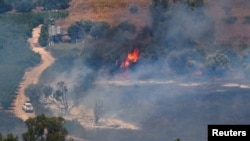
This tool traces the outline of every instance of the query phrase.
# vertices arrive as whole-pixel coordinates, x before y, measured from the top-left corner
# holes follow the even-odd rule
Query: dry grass
[[[227,45],[236,51],[243,55],[247,53],[245,47],[250,45],[250,38],[249,34],[250,30],[250,24],[244,24],[245,17],[250,16],[250,11],[249,7],[250,5],[250,1],[246,0],[241,0],[233,1],[235,0],[222,1],[224,0],[215,1],[205,0],[207,7],[205,12],[214,20],[215,32],[216,30],[215,35],[216,43],[223,43]],[[230,24],[225,23],[222,19],[227,18],[229,17],[236,17],[237,20],[234,23]]]
[[[68,8],[69,13],[69,17],[66,18],[62,20],[57,21],[57,23],[63,27],[68,27],[68,26],[76,21],[83,20],[101,21],[105,21],[111,24],[111,25],[115,25],[123,21],[128,21],[136,25],[139,27],[150,24],[150,20],[148,12],[148,7],[151,3],[152,0],[72,0],[70,4],[71,5],[69,9]],[[138,7],[138,12],[134,14],[130,13],[129,8],[129,7],[134,5]]]

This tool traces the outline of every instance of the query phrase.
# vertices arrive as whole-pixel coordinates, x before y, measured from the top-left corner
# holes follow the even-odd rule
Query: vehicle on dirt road
[[[34,110],[34,109],[31,103],[27,102],[22,105],[22,109],[26,112],[33,112]]]

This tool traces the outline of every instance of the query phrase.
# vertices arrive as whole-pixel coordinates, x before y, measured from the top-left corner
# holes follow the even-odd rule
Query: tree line
[[[68,132],[67,130],[64,126],[65,122],[65,119],[61,117],[48,117],[43,114],[42,114],[33,118],[29,118],[29,119],[25,121],[25,123],[27,127],[27,131],[22,134],[22,140],[25,141],[45,141],[43,140],[52,141],[65,141],[67,134],[68,136]],[[13,135],[13,133],[9,133],[5,136],[3,136],[0,132],[0,141],[17,141],[19,140],[17,136]]]
[[[4,13],[12,10],[16,10],[18,12],[31,12],[34,8],[38,7],[42,7],[45,10],[49,10],[58,9],[58,10],[62,9],[66,9],[70,6],[69,5],[70,0],[0,0],[0,13]]]

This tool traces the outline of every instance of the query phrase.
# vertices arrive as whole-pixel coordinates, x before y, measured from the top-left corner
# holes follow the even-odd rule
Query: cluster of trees
[[[72,24],[68,29],[68,34],[72,42],[83,40],[89,35],[95,41],[85,44],[84,51],[80,54],[86,64],[95,70],[102,68],[108,69],[110,73],[116,72],[119,68],[119,64],[134,47],[140,48],[140,62],[143,63],[151,62],[159,60],[163,58],[167,58],[167,62],[174,73],[183,74],[191,73],[199,69],[208,74],[219,75],[223,74],[223,72],[227,71],[230,65],[230,60],[226,54],[218,53],[220,54],[210,54],[203,48],[199,48],[196,41],[207,40],[213,40],[213,25],[200,8],[203,4],[203,0],[175,0],[174,4],[182,3],[192,9],[190,10],[184,8],[188,8],[184,6],[181,7],[183,11],[188,12],[189,16],[195,21],[199,22],[202,20],[211,23],[211,28],[203,29],[205,32],[201,32],[199,38],[193,38],[192,36],[180,35],[184,33],[178,33],[172,37],[166,36],[170,28],[177,28],[175,29],[183,28],[183,23],[178,21],[175,17],[176,9],[169,9],[169,0],[153,0],[150,9],[152,13],[153,22],[152,26],[143,28],[139,33],[135,34],[136,30],[135,26],[127,22],[123,22],[116,26],[112,27],[107,22],[95,22],[87,20],[85,21],[78,21]],[[170,25],[170,21],[176,21],[174,25]],[[174,53],[179,52],[181,53]]]
[[[65,141],[66,136],[68,133],[65,127],[64,128],[65,119],[61,117],[47,117],[43,114],[41,115],[39,115],[34,118],[30,118],[27,120],[25,122],[28,128],[27,132],[23,133],[22,137],[24,141],[33,141],[37,140],[41,141],[45,140],[52,141],[56,140],[57,141]]]
[[[23,141],[42,141],[46,140],[51,141],[65,141],[66,137],[68,133],[67,129],[64,127],[65,119],[61,117],[47,117],[43,114],[42,114],[33,118],[29,118],[29,119],[25,121],[25,123],[28,129],[27,130],[27,131],[22,134],[22,137]],[[10,133],[5,136],[3,136],[0,132],[0,141],[18,141],[18,137],[13,135],[14,134]]]
[[[69,7],[69,4],[70,0],[0,0],[0,13],[3,13],[11,10],[14,9],[18,12],[29,12],[33,9],[37,7],[42,7],[46,10],[59,9],[65,9]]]
[[[45,99],[48,99],[49,96],[51,96],[64,107],[65,112],[67,112],[69,108],[68,101],[68,89],[66,83],[62,81],[61,81],[56,84],[56,89],[54,90],[51,86],[47,86],[39,84],[32,84],[28,86],[25,90],[25,95],[27,95],[30,99],[32,103],[40,103],[39,102],[39,100],[43,97],[45,97]],[[35,105],[37,104],[33,104]]]
[[[18,141],[18,137],[13,135],[12,133],[7,134],[5,138],[0,132],[0,141]]]
[[[200,70],[204,72],[203,74],[214,75],[221,75],[228,70],[229,70],[231,61],[227,54],[214,52],[210,53],[204,48],[199,46],[198,42],[205,41],[205,46],[214,46],[212,43],[214,30],[212,21],[206,16],[201,8],[204,4],[203,0],[174,0],[174,3],[170,3],[168,0],[153,0],[150,9],[152,14],[153,22],[151,26],[142,28],[139,32],[137,32],[135,26],[127,22],[123,22],[114,27],[105,22],[95,22],[87,20],[78,21],[70,25],[67,32],[72,42],[84,41],[87,37],[91,37],[91,41],[84,44],[84,52],[81,52],[80,57],[84,63],[91,67],[94,71],[103,68],[109,71],[111,74],[120,70],[119,65],[125,58],[128,52],[132,51],[136,46],[140,51],[140,57],[139,62],[140,64],[167,59],[167,61],[165,61],[172,71],[179,75],[191,73],[197,70]],[[204,23],[208,23],[207,28],[202,32],[196,33],[200,36],[195,36],[183,33],[181,30],[174,31],[174,35],[167,33],[174,29],[183,29],[184,23],[176,18],[176,12],[178,8],[189,15],[191,19],[202,26],[204,26]],[[175,4],[181,6],[174,8],[168,8],[171,4]],[[75,54],[73,58],[75,59],[80,56]],[[61,63],[68,60],[64,58]],[[193,30],[197,30],[195,26]]]
[[[11,103],[15,95],[15,91],[17,90],[18,85],[22,78],[25,70],[28,67],[32,67],[40,62],[40,55],[31,51],[29,46],[27,43],[27,39],[31,33],[32,26],[36,26],[39,22],[39,18],[32,17],[31,15],[0,15],[1,20],[0,23],[0,32],[4,33],[0,35],[0,74],[1,79],[0,94],[0,99],[1,107],[8,108]],[[32,22],[29,20],[34,20]]]
[[[71,42],[82,41],[87,37],[86,44],[83,51],[80,56],[85,63],[89,66],[95,70],[99,70],[99,69],[104,67],[111,71],[119,67],[119,65],[115,66],[114,65],[116,61],[122,61],[126,57],[127,53],[132,51],[134,47],[133,40],[135,36],[136,30],[134,25],[127,22],[123,22],[117,25],[112,27],[108,23],[104,22],[93,22],[88,20],[86,21],[79,21],[71,25],[68,29],[68,34],[71,39]]]
[[[40,56],[38,53],[34,53],[29,47],[29,44],[27,44],[27,39],[31,36],[33,28],[48,21],[48,13],[55,19],[60,18],[67,16],[68,12],[58,11],[60,12],[55,12],[47,13],[49,12],[35,13],[29,13],[7,14],[1,14],[0,17],[1,18],[0,25],[0,32],[4,34],[0,34],[0,68],[2,85],[0,87],[0,100],[1,106],[5,108],[9,107],[10,103],[11,103],[14,96],[19,82],[20,82],[26,68],[34,66],[40,62]]]
[[[27,67],[32,67],[40,62],[40,55],[31,51],[27,43],[27,39],[31,36],[33,28],[47,21],[48,13],[32,13],[10,14],[4,14],[0,15],[1,20],[0,23],[0,30],[2,34],[0,36],[0,59],[1,57],[0,64],[0,76],[3,83],[0,87],[0,102],[2,107],[8,108],[11,103],[18,85],[22,78],[24,71]],[[67,13],[63,12],[52,13],[52,11],[51,16],[57,18],[67,16]]]
[[[88,20],[81,20],[83,21],[78,21],[69,26],[68,30],[67,31],[68,34],[71,39],[71,41],[75,41],[80,40],[87,36],[88,35],[90,35],[95,38],[102,38],[105,34],[110,28],[110,25],[108,23],[104,22],[95,22]]]

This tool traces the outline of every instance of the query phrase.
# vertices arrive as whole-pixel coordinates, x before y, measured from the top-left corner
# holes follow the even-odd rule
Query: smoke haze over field
[[[136,34],[125,28],[115,28],[108,34],[109,36],[103,39],[91,40],[91,42],[84,43],[84,48],[71,71],[63,74],[59,74],[55,81],[65,81],[68,85],[72,98],[76,100],[87,107],[94,109],[95,103],[99,99],[103,104],[104,113],[103,117],[108,118],[118,118],[135,124],[140,127],[141,132],[147,134],[147,140],[173,140],[178,137],[182,140],[187,141],[195,141],[206,140],[207,128],[207,124],[245,124],[249,123],[249,98],[248,94],[250,89],[245,71],[249,70],[243,66],[249,62],[248,56],[243,60],[239,54],[233,54],[231,50],[238,50],[216,44],[217,38],[222,38],[230,32],[230,28],[224,29],[220,29],[218,23],[220,19],[209,15],[213,8],[222,8],[226,5],[233,6],[233,1],[218,1],[218,5],[214,7],[215,2],[205,2],[204,6],[197,8],[193,10],[185,4],[178,4],[170,5],[168,10],[161,10],[161,7],[151,9],[153,22],[149,29],[144,28],[145,36],[139,38],[140,33]],[[127,68],[120,68],[120,64],[135,47],[138,47],[140,54],[138,62],[134,62]],[[74,90],[75,87],[84,88],[79,95]],[[125,27],[133,27],[125,24]],[[210,61],[208,56],[212,56]],[[234,83],[237,85],[228,85]],[[249,29],[249,25],[245,25]]]

